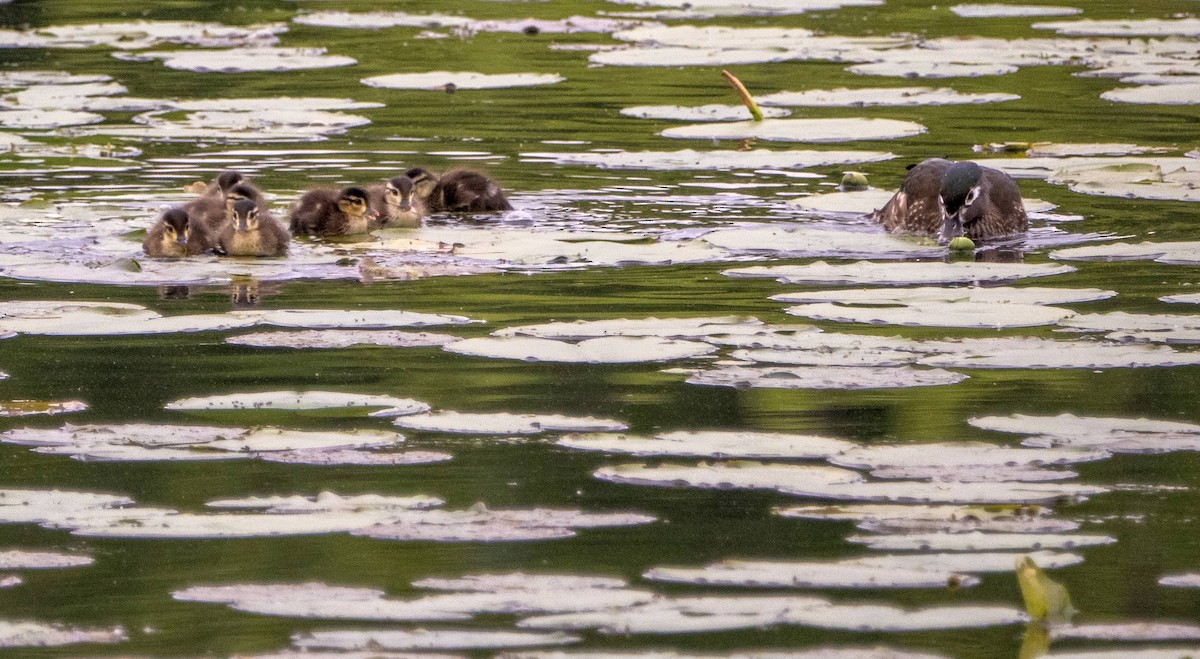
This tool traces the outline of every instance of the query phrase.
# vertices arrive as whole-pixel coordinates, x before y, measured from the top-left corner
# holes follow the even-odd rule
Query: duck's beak
[[[186,246],[187,241],[188,237],[186,233],[182,233],[176,232],[176,243],[181,246]]]
[[[368,207],[364,212],[364,216],[369,220],[375,220],[378,216],[378,212],[373,209]]]
[[[937,237],[939,245],[946,245],[953,239],[966,233],[962,220],[963,207],[952,213],[945,213],[943,226]]]

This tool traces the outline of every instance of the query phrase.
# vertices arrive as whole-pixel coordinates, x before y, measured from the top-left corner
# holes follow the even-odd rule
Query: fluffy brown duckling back
[[[152,257],[175,258],[198,255],[211,250],[215,244],[212,235],[202,223],[191,221],[186,211],[181,207],[173,207],[164,212],[151,228],[142,244],[146,254]]]
[[[429,190],[425,190],[423,195],[413,179],[406,176],[398,176],[382,184],[372,185],[367,189],[371,208],[379,215],[372,228],[389,227],[420,227],[422,217],[428,213],[425,196]]]
[[[239,183],[222,192],[216,185],[211,187],[201,196],[186,204],[184,208],[193,221],[202,224],[212,233],[219,234],[226,224],[232,221],[232,207],[238,200],[251,200],[262,214],[267,212],[266,200],[261,191],[250,183]]]
[[[373,222],[378,214],[370,208],[368,193],[361,188],[355,187],[348,187],[339,191],[325,188],[320,188],[308,191],[297,200],[291,208],[289,228],[292,234],[321,237],[363,234],[374,228]]]
[[[465,168],[452,169],[438,176],[422,168],[412,168],[405,175],[413,180],[419,193],[424,189],[430,190],[424,197],[430,212],[492,212],[512,210],[512,207],[499,185],[488,176],[480,172]]]
[[[253,200],[241,199],[231,205],[232,220],[222,228],[218,241],[218,248],[224,255],[235,256],[277,257],[287,254],[290,241],[290,236],[283,226],[267,213],[261,213]]]

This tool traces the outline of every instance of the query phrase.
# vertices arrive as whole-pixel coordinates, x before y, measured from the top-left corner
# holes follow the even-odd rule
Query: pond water
[[[1193,656],[1200,651],[1200,438],[1197,196],[1200,32],[1187,0],[949,7],[918,0],[493,1],[398,3],[275,1],[138,3],[0,2],[0,371],[0,655],[17,657],[443,653],[1026,657],[1094,652],[1096,656]],[[193,198],[185,186],[237,168],[265,190],[278,218],[305,188],[378,182],[410,167],[484,169],[505,187],[516,210],[492,216],[431,216],[421,228],[383,231],[357,242],[296,242],[285,260],[146,259],[139,242],[161,208]],[[953,256],[929,239],[887,236],[862,218],[900,184],[906,166],[932,156],[985,161],[1017,176],[1033,221],[1028,237]],[[1027,553],[1071,594],[1074,622],[1028,622],[1014,569]],[[752,124],[720,70],[728,67],[761,100],[768,119]],[[865,172],[871,191],[838,192],[846,170]]]

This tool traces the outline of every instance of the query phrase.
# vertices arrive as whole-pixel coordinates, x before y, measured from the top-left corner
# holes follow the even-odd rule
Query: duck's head
[[[430,171],[420,167],[412,168],[405,172],[404,177],[408,178],[413,181],[414,187],[414,194],[417,198],[422,199],[427,198],[430,194],[438,181],[438,177]]]
[[[253,201],[255,197],[255,192],[250,186],[243,184],[238,184],[226,190],[224,198],[227,218],[232,218],[233,206],[240,201]]]
[[[231,189],[240,184],[247,182],[245,176],[239,172],[230,170],[223,172],[217,176],[216,183],[219,189],[223,192],[228,193]]]
[[[943,175],[939,194],[944,214],[944,224],[938,235],[938,244],[945,244],[954,238],[965,234],[967,226],[982,216],[982,210],[974,204],[980,200],[983,174],[982,168],[973,161],[956,162],[948,168]]]
[[[363,216],[369,219],[376,217],[377,213],[373,210],[369,208],[367,194],[363,189],[356,187],[348,187],[341,191],[336,203],[339,210],[348,216],[357,217]]]
[[[408,212],[412,210],[414,202],[413,194],[415,185],[413,179],[406,176],[400,176],[394,178],[387,182],[385,189],[385,194],[386,202],[389,207],[394,207],[401,212]]]
[[[190,222],[188,214],[181,207],[173,207],[164,212],[162,217],[165,227],[164,234],[167,239],[175,242],[181,247],[185,247],[190,236]]]
[[[258,208],[254,201],[247,199],[242,199],[233,202],[231,211],[233,224],[236,231],[243,232],[251,232],[257,230],[259,225]]]

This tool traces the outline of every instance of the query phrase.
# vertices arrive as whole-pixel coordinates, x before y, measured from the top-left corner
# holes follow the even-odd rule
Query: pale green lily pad
[[[99,122],[104,120],[103,115],[87,112],[64,110],[38,109],[13,109],[11,110],[0,110],[0,127],[14,129],[41,130],[71,126],[77,126]]]
[[[1071,639],[1103,640],[1110,641],[1156,641],[1179,640],[1200,640],[1200,626],[1192,624],[1159,622],[1107,622],[1103,623],[1058,625],[1049,626],[1050,640]]]
[[[299,449],[264,453],[256,457],[267,462],[321,466],[397,466],[438,463],[452,460],[452,455],[439,452],[425,451],[380,452],[350,449]]]
[[[987,504],[1044,503],[1061,499],[1082,498],[1107,492],[1108,488],[1101,486],[1061,483],[981,482],[969,483],[902,481],[851,483],[814,483],[794,484],[779,489],[784,493],[799,496],[847,501],[929,503]]]
[[[1195,37],[1200,36],[1200,19],[1193,18],[1161,19],[1129,19],[1095,20],[1088,19],[1035,23],[1032,28],[1039,29],[1053,30],[1059,34],[1078,36],[1104,36],[1123,37],[1146,36],[1154,37],[1177,36]]]
[[[324,491],[315,496],[292,495],[284,496],[249,497],[237,499],[220,499],[207,502],[206,507],[227,510],[264,510],[268,512],[286,514],[313,513],[346,513],[372,511],[391,513],[402,511],[436,508],[442,505],[443,500],[426,495],[400,496],[371,494],[343,496],[332,492]]]
[[[571,434],[559,439],[556,444],[574,449],[631,455],[640,457],[662,455],[699,457],[760,459],[777,458],[807,459],[828,457],[857,446],[852,442],[830,438],[780,433],[725,431],[680,431],[660,434],[653,437],[643,437],[615,434]]]
[[[55,569],[87,566],[94,563],[94,559],[90,556],[52,552],[16,550],[2,550],[0,554],[0,569],[12,570],[17,569]]]
[[[1049,509],[1041,506],[981,506],[866,504],[841,504],[837,505],[806,505],[775,508],[774,513],[786,518],[852,521],[861,529],[880,533],[893,533],[901,531],[924,532],[946,532],[979,531],[1014,533],[1060,533],[1076,530],[1080,525],[1079,521],[1054,517]]]
[[[918,480],[927,480],[937,482],[954,482],[967,483],[990,482],[1034,482],[1076,479],[1079,474],[1073,471],[1019,465],[998,467],[992,466],[976,466],[958,467],[934,465],[881,467],[870,471],[873,477],[881,479]]]
[[[728,366],[693,373],[686,380],[691,384],[745,388],[821,389],[836,389],[849,390],[952,385],[967,379],[966,375],[936,368],[926,369],[906,367],[828,366],[767,367],[763,368],[736,366]]]
[[[853,65],[846,68],[847,72],[863,75],[909,78],[943,78],[997,76],[1012,73],[1018,70],[1017,66],[1002,62],[987,63],[942,61],[925,59],[903,60],[904,55],[898,53],[895,60]]]
[[[857,232],[821,229],[803,225],[781,225],[773,224],[716,230],[702,236],[703,240],[722,249],[753,254],[768,254],[792,257],[808,257],[898,259],[926,256],[938,256],[944,253],[944,249],[935,245],[923,244],[887,233],[875,232]]]
[[[395,516],[373,511],[363,512],[343,512],[335,514],[199,514],[183,513],[161,516],[153,519],[77,520],[71,534],[86,537],[153,539],[157,538],[198,539],[271,537],[344,533],[388,521]]]
[[[424,332],[411,332],[384,330],[308,330],[295,332],[262,332],[235,336],[226,338],[225,342],[230,344],[269,348],[314,349],[339,349],[358,346],[399,347],[438,347],[460,339],[456,336]]]
[[[297,634],[292,637],[293,646],[306,651],[323,650],[350,651],[355,650],[370,650],[375,653],[384,650],[397,650],[420,651],[457,649],[468,650],[480,650],[516,647],[568,645],[580,641],[578,637],[557,633],[542,633],[518,631],[475,629],[414,629],[410,630],[320,630]]]
[[[30,446],[92,446],[126,444],[147,447],[177,447],[198,445],[222,439],[241,436],[248,431],[242,428],[178,425],[139,424],[98,425],[78,425],[67,424],[59,428],[24,428],[5,431],[0,437],[6,443]]]
[[[443,28],[465,28],[473,23],[472,19],[463,16],[433,13],[429,14],[412,14],[396,11],[379,11],[356,13],[341,11],[316,11],[311,13],[296,16],[293,21],[299,24],[324,27],[378,29],[394,27]]]
[[[993,287],[971,286],[965,287],[867,288],[820,291],[805,291],[773,295],[769,299],[791,303],[812,303],[823,302],[865,305],[909,305],[936,302],[959,303],[964,302],[994,304],[1047,305],[1079,303],[1108,299],[1118,294],[1114,291],[1092,288],[1006,287]]]
[[[1169,152],[1171,148],[1139,146],[1135,144],[1119,143],[1033,143],[1026,151],[1026,155],[1030,157],[1055,157],[1059,158],[1087,156],[1116,156],[1135,155],[1148,153]]]
[[[1048,569],[1065,567],[1082,563],[1084,557],[1072,553],[1043,551],[1027,552],[967,552],[945,553],[916,553],[872,555],[846,560],[847,563],[902,569],[928,569],[975,573],[1010,573],[1015,572],[1018,559],[1027,556],[1035,560],[1038,565]]]
[[[902,366],[915,363],[922,355],[903,348],[883,348],[866,345],[851,347],[832,347],[822,344],[821,340],[817,338],[812,349],[805,349],[797,347],[785,348],[768,348],[736,350],[729,354],[732,359],[765,364],[836,367],[885,367]]]
[[[23,579],[19,576],[15,575],[0,575],[0,589],[17,587],[24,583]]]
[[[718,47],[651,46],[635,47],[602,51],[591,54],[587,60],[593,65],[650,67],[651,66],[674,67],[691,66],[726,66],[783,62],[798,59],[798,53],[775,48],[733,47],[722,48]]]
[[[1005,417],[997,416],[977,417],[967,420],[972,426],[988,430],[1031,435],[1023,443],[1030,446],[1042,447],[1057,446],[1089,448],[1125,453],[1160,453],[1182,450],[1200,451],[1200,425],[1169,421],[1107,417],[1082,417],[1065,413],[1055,416],[1047,416],[1016,414]]]
[[[956,327],[990,329],[998,329],[1052,325],[1076,314],[1072,311],[1051,306],[1014,303],[957,301],[953,302],[915,302],[901,307],[845,306],[829,303],[817,303],[788,307],[784,311],[789,314],[818,320],[924,327]]]
[[[829,458],[831,463],[840,466],[859,469],[876,469],[884,467],[934,466],[961,468],[1062,465],[1103,460],[1111,456],[1102,450],[1042,449],[1016,448],[981,442],[942,442],[883,445],[875,444],[851,448]]]
[[[749,110],[743,105],[711,104],[691,107],[683,106],[638,106],[621,109],[620,114],[624,116],[647,119],[693,121],[742,121],[752,119]],[[789,110],[777,108],[762,108],[763,117],[776,118],[785,117],[791,114]],[[761,97],[755,100],[761,101]]]
[[[1060,321],[1061,325],[1083,331],[1126,332],[1140,331],[1149,332],[1188,330],[1200,330],[1200,316],[1173,314],[1139,314],[1123,312],[1111,312],[1096,314],[1080,314]]]
[[[1174,241],[1152,242],[1148,241],[1140,243],[1113,243],[1101,245],[1074,247],[1051,252],[1051,258],[1062,260],[1107,261],[1193,259],[1200,248],[1200,241]]]
[[[799,209],[827,215],[863,215],[882,207],[893,197],[893,191],[877,189],[869,189],[818,194],[796,198],[788,203]]]
[[[579,651],[563,652],[536,651],[506,652],[499,655],[502,659],[712,659],[717,656],[730,657],[737,659],[947,659],[944,655],[896,649],[880,645],[870,646],[819,646],[807,649],[789,649],[785,651],[764,651],[752,650],[730,651],[720,654],[703,654],[661,650],[655,651]]]
[[[1118,88],[1101,93],[1100,97],[1104,100],[1126,103],[1145,104],[1180,105],[1191,105],[1200,104],[1200,84],[1160,84]]]
[[[628,428],[624,423],[613,420],[590,417],[572,417],[556,415],[489,413],[437,412],[433,413],[403,416],[395,420],[396,425],[414,430],[470,434],[535,434],[552,431],[583,432],[619,432]]]
[[[746,629],[759,629],[780,624],[783,613],[800,608],[830,606],[826,600],[814,597],[798,596],[728,596],[662,597],[648,604],[602,611],[536,616],[523,619],[517,623],[517,627],[539,629],[581,630],[594,629],[603,634],[674,634]]]
[[[294,48],[259,47],[255,48],[236,48],[221,50],[145,51],[131,54],[128,58],[137,61],[161,60],[166,67],[173,69],[201,72],[234,73],[245,72],[276,72],[349,66],[358,62],[352,57],[326,54],[326,48]]]
[[[960,587],[970,587],[978,584],[978,579],[969,575],[945,571],[918,569],[899,569],[893,566],[877,567],[838,561],[773,561],[725,560],[699,568],[655,567],[642,574],[643,578],[654,581],[712,586],[730,586],[780,588],[945,588],[952,583]]]
[[[359,310],[284,309],[278,310],[233,313],[257,319],[263,324],[285,327],[317,329],[345,328],[364,329],[375,329],[397,327],[424,327],[428,326],[468,324],[475,321],[463,316],[414,312],[398,310]]]
[[[480,503],[464,511],[424,511],[419,514],[403,515],[391,521],[357,528],[351,534],[392,541],[474,542],[519,542],[569,538],[576,535],[577,529],[590,528],[637,526],[655,521],[655,517],[631,512],[597,513],[568,509],[541,508],[492,510]]]
[[[86,411],[89,405],[81,401],[50,401],[16,400],[14,401],[0,401],[0,417],[12,417],[36,415],[53,415]]]
[[[811,264],[798,266],[756,266],[727,270],[722,273],[734,277],[771,277],[790,284],[839,284],[916,285],[939,283],[966,283],[1001,281],[1030,277],[1050,276],[1074,271],[1073,267],[1049,264],[990,263],[965,262],[887,263],[858,262],[849,264],[830,264],[820,261]]]
[[[779,92],[757,96],[755,100],[765,106],[862,107],[867,106],[926,106],[956,104],[976,104],[1002,102],[1020,99],[1020,95],[1004,93],[961,93],[951,88],[911,87],[861,88],[856,89],[840,88],[824,90],[809,90],[798,92]]]
[[[408,410],[408,415],[429,411],[429,405],[414,400],[383,395],[372,395],[325,391],[267,391],[269,392],[243,393],[180,399],[166,404],[164,408],[170,410],[255,410],[272,409],[309,410],[346,407],[385,408]]]
[[[692,125],[666,129],[660,133],[663,137],[717,140],[724,139],[760,139],[768,141],[806,142],[838,142],[864,140],[896,139],[925,133],[926,128],[920,124],[898,120],[847,118],[842,119],[773,119],[758,121]]]
[[[237,452],[263,452],[329,449],[393,447],[404,441],[403,436],[397,433],[370,429],[360,429],[341,431],[299,431],[267,427],[253,429],[240,437],[216,440],[205,444],[205,448]]]
[[[605,481],[624,484],[677,487],[695,487],[707,489],[781,489],[808,483],[860,485],[866,480],[855,471],[825,466],[808,466],[739,461],[695,465],[667,464],[654,465],[637,463],[602,467],[594,473],[594,477]]]
[[[972,531],[964,533],[935,533],[880,535],[851,535],[846,541],[864,545],[872,550],[893,551],[959,551],[963,552],[986,551],[1004,551],[1046,549],[1075,549],[1081,547],[1114,544],[1117,538],[1101,535],[1068,534],[1002,533],[986,533]]]
[[[1159,300],[1164,302],[1171,303],[1196,304],[1200,304],[1200,293],[1194,294],[1183,294],[1164,296],[1160,297]]]
[[[968,18],[998,18],[1076,15],[1082,13],[1081,9],[1072,7],[1048,5],[983,4],[961,4],[950,7],[950,11],[961,17]]]
[[[116,643],[129,640],[125,631],[122,627],[102,628],[83,628],[27,621],[23,622],[6,620],[0,620],[0,648],[39,647],[49,647],[85,643]]]
[[[113,81],[111,76],[102,74],[77,74],[64,71],[44,70],[26,70],[22,71],[8,71],[0,72],[0,89],[8,89],[21,88],[38,85],[60,85],[98,83],[105,83]]]
[[[624,579],[583,575],[515,572],[513,573],[476,574],[444,578],[434,577],[417,580],[412,583],[414,588],[442,591],[479,592],[493,593],[515,591],[562,591],[613,589],[625,589],[629,584]]]
[[[742,334],[756,334],[765,329],[765,325],[756,318],[743,316],[712,316],[714,317],[621,319],[588,321],[557,322],[534,325],[509,327],[497,330],[491,334],[498,337],[523,336],[556,339],[583,339],[595,337],[620,336],[673,338],[702,338],[717,335]]]
[[[129,21],[47,26],[38,28],[34,33],[50,40],[42,47],[80,48],[100,45],[125,50],[147,48],[166,43],[194,45],[206,48],[273,44],[279,41],[275,35],[287,31],[286,24],[274,23],[239,26],[231,26],[213,22],[137,20]]]
[[[1200,353],[1178,352],[1169,347],[1094,341],[1058,341],[1026,337],[1007,337],[992,339],[964,339],[956,341],[926,342],[925,346],[932,352],[941,353],[924,357],[917,362],[922,365],[944,368],[1002,368],[1007,369],[1128,368],[1163,367],[1200,364]]]
[[[1158,583],[1165,586],[1184,588],[1200,588],[1200,573],[1180,573],[1182,574],[1167,575],[1160,578]]]
[[[1193,659],[1200,651],[1200,647],[1169,648],[1169,647],[1156,647],[1136,648],[1128,647],[1112,650],[1087,650],[1060,652],[1054,652],[1042,655],[1048,659]]]
[[[649,336],[636,337],[624,336],[608,336],[583,340],[577,343],[533,337],[484,337],[461,340],[446,345],[442,348],[449,352],[473,356],[520,360],[532,362],[551,362],[607,364],[667,361],[705,355],[716,351],[716,347],[709,344]]]
[[[449,86],[456,90],[493,89],[547,85],[564,81],[565,77],[555,74],[521,73],[505,74],[487,74],[472,72],[431,71],[426,73],[396,74],[368,77],[360,81],[367,86],[390,89],[444,90]]]
[[[797,14],[812,11],[824,11],[837,9],[847,6],[870,6],[882,4],[883,0],[614,0],[618,4],[685,9],[698,12],[711,12],[725,16],[740,15],[768,15]]]
[[[1018,624],[1026,621],[1026,614],[1013,608],[981,605],[935,606],[918,609],[905,609],[889,605],[853,604],[838,604],[831,607],[790,610],[785,617],[786,622],[803,626],[864,632],[905,632],[931,630],[973,628]]]
[[[685,170],[721,170],[777,168],[784,169],[796,169],[825,166],[858,164],[893,159],[896,155],[885,152],[859,151],[822,151],[757,149],[745,151],[725,150],[699,151],[686,149],[675,151],[613,151],[591,152],[529,152],[520,154],[523,162],[591,166],[603,169]]]

